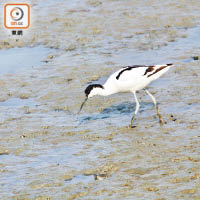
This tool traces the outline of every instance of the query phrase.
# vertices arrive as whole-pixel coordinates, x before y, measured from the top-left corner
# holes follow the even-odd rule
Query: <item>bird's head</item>
[[[99,84],[91,84],[90,86],[89,84],[85,90],[85,94],[87,98],[90,98],[94,96],[99,94],[102,90],[103,89],[105,88],[101,85]]]
[[[90,86],[89,84],[85,90],[85,99],[81,105],[79,112],[79,114],[82,109],[87,100],[92,97],[101,93],[102,89],[104,89],[104,87],[102,85],[98,84],[91,84]]]

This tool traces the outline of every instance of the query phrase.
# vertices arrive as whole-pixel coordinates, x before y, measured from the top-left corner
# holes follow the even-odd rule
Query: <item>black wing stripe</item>
[[[117,81],[123,73],[124,72],[130,70],[134,68],[143,67],[148,67],[144,65],[134,65],[132,66],[128,66],[124,68],[126,69],[121,70],[117,76],[116,77]]]
[[[163,69],[169,66],[171,66],[174,64],[166,64],[165,66],[161,66],[161,67],[155,70],[155,66],[150,66],[140,65],[136,65],[124,67],[124,69],[120,71],[116,77],[116,78],[118,81],[120,77],[125,71],[132,70],[134,68],[145,67],[147,68],[144,74],[144,76],[148,74],[149,72],[153,72],[153,73],[148,75],[147,77],[150,77]]]
[[[149,77],[155,74],[165,68],[169,66],[161,66],[161,67],[156,70],[156,71],[151,74],[150,74],[146,77]]]
[[[154,70],[154,66],[149,66],[146,70],[144,74],[145,76],[148,72],[152,72]]]

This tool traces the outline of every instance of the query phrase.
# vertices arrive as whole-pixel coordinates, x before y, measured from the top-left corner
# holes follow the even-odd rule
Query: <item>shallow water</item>
[[[22,99],[16,98],[12,98],[10,99],[6,100],[8,101],[0,102],[0,106],[7,107],[18,107],[27,106],[32,107],[36,104],[33,99]]]
[[[94,176],[92,175],[87,176],[85,175],[78,175],[72,178],[74,179],[71,180],[67,180],[67,181],[69,185],[72,184],[76,184],[81,183],[88,184],[94,181]]]
[[[177,39],[177,41],[171,42],[166,45],[168,46],[164,46],[158,49],[154,49],[146,51],[134,51],[125,49],[117,53],[116,54],[111,60],[111,61],[119,63],[121,65],[131,65],[139,63],[147,65],[152,64],[175,63],[174,62],[176,63],[178,57],[184,54],[185,51],[188,51],[194,49],[199,48],[200,44],[199,36],[200,34],[200,27],[195,27],[187,30],[185,34],[188,36],[186,37]],[[192,60],[192,55],[191,57],[185,58],[182,62],[188,61],[188,62]]]
[[[37,66],[41,66],[43,62],[49,53],[53,52],[53,50],[46,48],[43,46],[37,46],[31,48],[27,47],[17,48],[17,47],[9,49],[0,50],[0,56],[1,64],[0,71],[0,75],[2,74],[15,73],[20,71],[18,70],[20,70]]]

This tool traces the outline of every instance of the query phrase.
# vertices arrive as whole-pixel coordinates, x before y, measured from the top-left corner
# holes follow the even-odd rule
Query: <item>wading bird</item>
[[[144,88],[154,80],[158,78],[170,69],[173,65],[174,64],[167,64],[163,65],[157,65],[151,66],[139,65],[127,66],[122,68],[111,75],[107,80],[104,85],[96,84],[89,84],[85,90],[85,99],[80,108],[79,113],[88,99],[96,95],[106,96],[117,93],[122,92],[129,92],[133,93],[134,97],[135,97],[136,107],[135,111],[130,123],[129,127],[132,128],[133,123],[140,106],[139,102],[136,95],[136,91],[143,89],[144,89],[146,93],[150,96],[155,106],[159,120],[160,124],[163,124],[163,120],[161,115],[158,109],[157,103],[155,98],[148,90]]]

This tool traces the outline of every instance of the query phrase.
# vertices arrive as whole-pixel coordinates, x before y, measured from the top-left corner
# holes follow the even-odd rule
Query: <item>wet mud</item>
[[[28,200],[81,199],[115,199],[158,200],[179,199],[196,200],[200,199],[200,83],[199,75],[200,71],[200,38],[200,1],[185,1],[175,2],[170,0],[164,1],[116,1],[112,0],[64,1],[37,0],[28,2],[32,7],[32,19],[31,28],[24,32],[23,36],[18,38],[11,36],[4,28],[0,33],[0,86],[1,90],[0,101],[0,199]],[[107,97],[95,97],[89,100],[79,115],[77,113],[84,98],[84,89],[90,83],[103,83],[109,75],[123,65],[144,64],[161,64],[173,62],[175,66],[168,73],[148,86],[149,90],[155,95],[159,103],[159,108],[165,122],[163,126],[159,125],[154,106],[149,97],[142,90],[138,94],[141,106],[132,130],[128,126],[135,108],[134,98],[132,94],[118,94]],[[16,52],[20,52],[17,61],[11,58]],[[2,27],[2,16],[0,16],[0,26]]]

